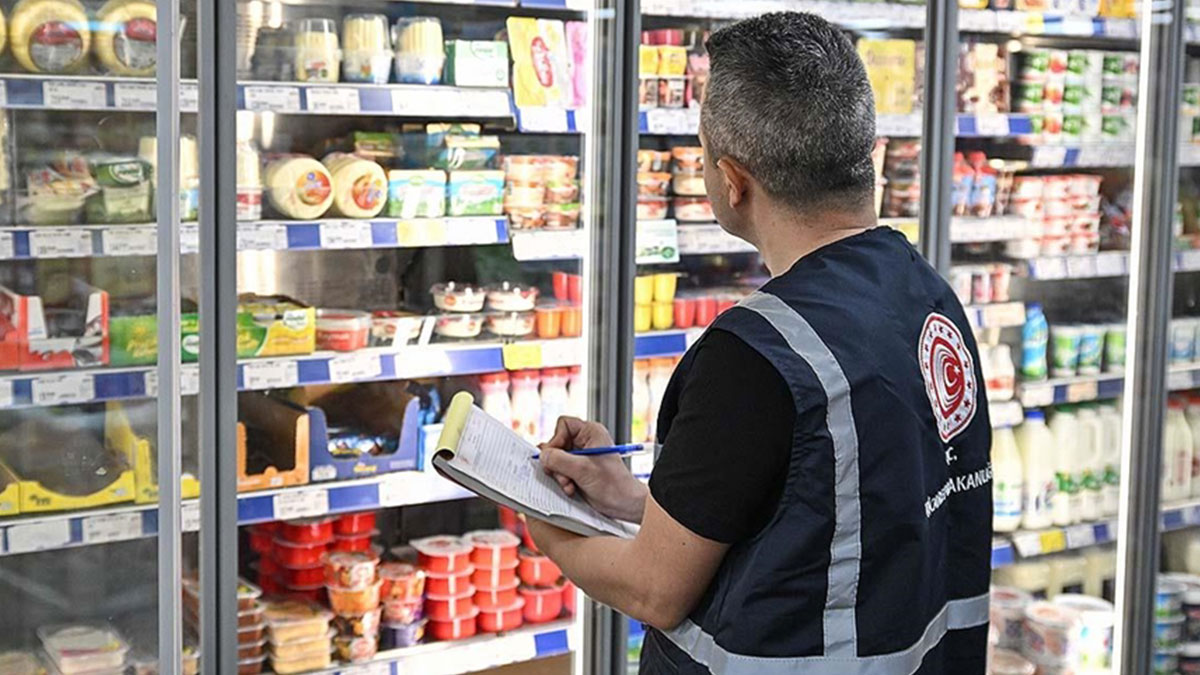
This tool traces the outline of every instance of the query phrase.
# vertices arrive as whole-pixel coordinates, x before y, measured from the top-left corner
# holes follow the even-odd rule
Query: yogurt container
[[[997,647],[1004,649],[1020,649],[1022,642],[1023,625],[1025,618],[1025,609],[1033,600],[1029,593],[1014,587],[992,586],[990,596],[990,623],[997,627],[998,633]]]
[[[1099,325],[1082,325],[1079,332],[1079,354],[1077,364],[1077,370],[1080,375],[1099,374],[1101,370],[1103,350],[1104,327]]]
[[[1181,615],[1177,616],[1157,618],[1155,624],[1155,647],[1159,650],[1172,650],[1178,648],[1182,641],[1185,618]]]
[[[433,285],[430,291],[436,308],[446,312],[455,312],[472,313],[482,311],[486,296],[484,291],[472,285],[452,281],[447,283]]]
[[[427,593],[434,595],[457,595],[474,587],[471,580],[475,570],[473,566],[469,565],[460,571],[441,574],[434,572],[427,572],[425,586]]]
[[[1050,335],[1051,339],[1051,372],[1054,377],[1068,377],[1076,374],[1079,359],[1082,330],[1076,325],[1051,325]]]
[[[520,544],[520,539],[512,533],[506,530],[484,530],[467,533],[463,538],[472,545],[471,561],[477,567],[491,568],[510,567],[515,567],[518,561],[518,548]]]
[[[376,583],[379,555],[373,551],[363,552],[339,552],[328,553],[324,562],[324,579],[332,586],[336,586],[346,589],[361,589]]]
[[[1106,600],[1078,594],[1061,594],[1053,599],[1054,604],[1079,611],[1081,626],[1078,653],[1078,664],[1081,670],[1107,670],[1111,665],[1111,654],[1115,616],[1114,605]]]
[[[353,351],[367,347],[371,324],[371,314],[362,311],[331,309],[317,309],[316,314],[316,346],[318,350]]]
[[[1181,616],[1184,596],[1187,590],[1185,584],[1173,579],[1164,579],[1160,578],[1157,586],[1155,600],[1155,614],[1157,619],[1169,619]]]
[[[1175,675],[1179,672],[1180,666],[1180,658],[1177,651],[1156,651],[1154,659],[1154,675]]]
[[[1178,659],[1177,672],[1181,675],[1193,675],[1200,674],[1200,643],[1185,643],[1180,648],[1178,655]]]
[[[505,606],[500,606],[489,610],[480,608],[477,620],[478,629],[487,632],[498,632],[512,630],[520,627],[524,623],[523,610],[526,601],[517,596],[512,602]]]
[[[475,635],[477,627],[478,608],[473,608],[470,613],[461,617],[447,620],[428,620],[427,629],[435,640],[452,640],[461,639]]]
[[[484,611],[493,611],[498,608],[508,606],[518,600],[518,582],[514,580],[511,584],[491,589],[477,589],[474,598],[475,605]]]
[[[475,591],[472,587],[458,596],[445,596],[427,595],[425,602],[425,614],[434,621],[447,621],[469,615],[476,610],[473,598]]]
[[[423,596],[425,587],[425,573],[409,563],[391,562],[380,565],[378,572],[384,583],[380,595],[386,600],[418,600]]]
[[[486,316],[482,314],[445,314],[437,317],[435,325],[435,333],[442,337],[457,339],[468,339],[477,337],[481,334]]]
[[[996,649],[992,656],[989,671],[990,675],[1036,675],[1036,666],[1016,652],[1006,649]]]
[[[489,286],[486,290],[487,305],[489,309],[504,312],[519,312],[532,311],[535,307],[539,292],[537,287],[523,285],[505,281],[501,283]]]
[[[1021,650],[1023,656],[1042,669],[1052,672],[1056,669],[1070,667],[1076,662],[1081,623],[1079,612],[1071,608],[1059,606],[1046,601],[1036,601],[1026,607]]]
[[[426,621],[425,619],[407,623],[388,623],[383,625],[380,633],[381,649],[393,649],[409,647],[419,644],[425,633]]]

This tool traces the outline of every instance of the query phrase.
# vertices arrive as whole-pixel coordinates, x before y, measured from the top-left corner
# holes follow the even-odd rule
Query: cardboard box
[[[315,351],[316,324],[315,309],[283,296],[267,297],[245,297],[240,300],[237,318],[237,350],[239,358],[309,354]],[[260,308],[272,305],[280,305],[276,310],[264,310]]]
[[[237,467],[239,492],[269,489],[308,483],[311,433],[311,415],[304,407],[255,392],[242,392],[238,398],[240,420],[237,432]]]
[[[69,297],[66,302],[50,305],[37,295],[23,295],[0,285],[0,369],[40,370],[77,368],[107,365],[109,358],[109,298],[107,293],[76,279],[71,279]],[[51,309],[78,314],[81,325],[76,331],[65,332],[46,318]]]
[[[109,364],[115,367],[156,364],[157,360],[157,317],[153,315],[111,317],[109,322],[110,346]],[[185,363],[197,362],[199,350],[199,321],[197,313],[183,313],[181,317],[181,360]]]
[[[499,41],[459,40],[446,40],[445,45],[446,55],[445,72],[447,84],[466,87],[508,87],[509,64],[507,43]]]
[[[420,468],[420,399],[412,396],[404,407],[403,419],[395,451],[378,454],[361,454],[354,456],[341,456],[330,452],[330,441],[326,412],[317,407],[309,407],[311,440],[310,447],[310,473],[312,482],[350,479],[392,472],[414,470]]]

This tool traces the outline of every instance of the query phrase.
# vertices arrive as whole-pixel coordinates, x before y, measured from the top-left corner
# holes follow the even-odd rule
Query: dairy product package
[[[447,84],[476,87],[508,87],[508,44],[500,41],[460,40],[447,40],[445,44],[446,56],[445,72]]]
[[[499,215],[503,214],[504,171],[453,171],[449,173],[447,214],[451,216],[472,216]]]
[[[445,215],[447,181],[445,172],[437,170],[393,170],[388,172],[388,197],[386,209],[387,216],[399,218],[435,218]]]
[[[388,180],[382,168],[374,161],[363,159],[347,153],[332,153],[321,160],[332,176],[333,190],[332,214],[355,218],[369,218],[379,214],[386,204],[388,192]]]
[[[515,104],[519,107],[564,106],[567,100],[567,59],[565,29],[562,21],[522,17],[509,17],[506,22],[510,49],[513,60],[513,89]]]
[[[13,8],[9,23],[9,37],[13,54],[20,66],[29,72],[38,73],[68,73],[78,71],[85,64],[91,46],[92,36],[89,19],[83,5],[76,0],[20,0]]]
[[[154,3],[147,0],[109,0],[97,11],[93,49],[99,62],[110,73],[129,76],[153,76],[156,65],[156,8]]]
[[[270,205],[284,217],[303,220],[319,218],[328,211],[334,200],[332,176],[325,166],[313,158],[303,155],[282,156],[267,164],[265,174],[266,195]]]
[[[341,46],[343,51],[342,72],[345,81],[380,84],[387,83],[391,72],[393,55],[390,42],[388,20],[383,14],[350,14],[343,20]]]

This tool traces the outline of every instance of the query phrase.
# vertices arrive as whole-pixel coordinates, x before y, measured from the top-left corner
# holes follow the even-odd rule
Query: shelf
[[[655,108],[639,112],[639,134],[650,135],[695,136],[699,133],[700,108],[689,108],[675,109]],[[922,117],[920,112],[905,115],[877,115],[877,136],[904,136],[919,137],[922,132]]]
[[[956,135],[960,138],[983,137],[1002,137],[1033,134],[1031,115],[1016,113],[976,114],[965,114],[959,113],[957,117]]]
[[[858,3],[811,0],[745,0],[741,2],[731,2],[727,0],[643,0],[641,6],[642,14],[659,16],[722,19],[743,19],[774,11],[807,11],[815,13],[834,23],[847,27],[864,28],[922,28],[925,24],[925,5],[890,3]]]
[[[513,112],[509,88],[464,88],[440,85],[371,84],[335,83],[321,84],[290,82],[239,82],[237,88],[237,106],[239,110],[295,114],[340,115],[380,115],[431,118],[512,118]]]
[[[1123,374],[1104,373],[1099,375],[1081,376],[1066,378],[1054,378],[1039,382],[1019,382],[1017,386],[1017,397],[1026,408],[1117,398],[1122,393],[1123,387]]]
[[[998,536],[993,542],[992,569],[1010,566],[1020,559],[1025,559],[1114,542],[1117,536],[1117,524],[1115,518],[1100,521],[1038,531],[1019,531],[1010,535]],[[1162,531],[1166,532],[1200,526],[1200,500],[1190,500],[1163,507],[1160,523]]]
[[[432,472],[410,471],[382,475],[364,479],[324,484],[320,483],[269,491],[238,494],[238,522],[243,525],[266,521],[449,501],[471,497],[472,493]],[[44,550],[51,550],[151,537],[157,534],[157,503],[149,503],[88,510],[22,515],[0,521],[0,555],[12,555]],[[182,522],[184,532],[198,531],[200,524],[199,500],[184,500]]]
[[[119,110],[152,112],[157,109],[157,88],[154,78],[141,78],[0,74],[0,108],[26,109],[104,111]],[[198,104],[198,83],[194,80],[180,81],[180,109],[184,112],[196,112]]]
[[[680,255],[710,255],[744,253],[757,253],[757,249],[752,245],[724,231],[718,223],[700,224],[690,224],[684,223],[678,225],[678,242]]]
[[[1032,259],[1021,263],[1027,273],[1029,279],[1043,281],[1052,280],[1083,279],[1125,276],[1128,272],[1128,253],[1124,251],[1108,251],[1090,255],[1045,257]]]
[[[353,352],[317,352],[310,355],[248,359],[238,363],[238,388],[244,391],[307,385],[469,375],[508,370],[581,365],[584,359],[582,338],[562,338],[554,340],[524,340],[506,344],[498,342],[420,345],[393,349],[366,349]],[[41,373],[16,373],[0,376],[0,409],[76,404],[155,396],[157,392],[157,374],[154,365],[137,368],[102,368]],[[635,338],[635,358],[682,355],[690,344],[685,330],[643,333]],[[188,364],[181,367],[181,390],[185,395],[199,392],[198,365]]]
[[[1104,168],[1133,167],[1135,163],[1135,146],[1131,143],[1097,143],[1074,146],[1062,145],[1047,145],[1033,146],[1030,158],[1030,168],[1037,169],[1090,168]],[[1200,166],[1200,144],[1185,143],[1180,146],[1179,161],[1181,166]]]
[[[1040,236],[1043,229],[1042,223],[1028,220],[1017,216],[994,216],[989,218],[955,217],[951,220],[950,237],[952,243],[977,243],[1013,240]]]

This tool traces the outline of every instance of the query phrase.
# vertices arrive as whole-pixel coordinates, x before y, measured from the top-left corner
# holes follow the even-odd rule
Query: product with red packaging
[[[377,636],[381,625],[383,608],[377,607],[358,615],[338,615],[333,618],[333,626],[339,635],[348,636]]]
[[[328,543],[300,544],[277,538],[274,543],[271,553],[277,563],[287,567],[314,567],[322,564],[323,557],[328,549]]]
[[[331,585],[327,585],[330,606],[338,614],[358,615],[379,607],[381,581],[375,581],[360,588],[347,588]]]
[[[410,545],[417,550],[419,566],[427,572],[443,574],[460,572],[471,567],[471,555],[473,546],[459,537],[442,535],[410,541]]]
[[[424,617],[424,598],[414,599],[388,599],[383,602],[383,619],[390,623],[406,624],[418,621]]]
[[[527,550],[521,550],[518,572],[521,583],[531,586],[551,586],[557,584],[562,574],[561,569],[549,557],[537,554]]]
[[[563,586],[557,586],[542,588],[538,588],[523,586],[519,588],[519,596],[525,601],[524,610],[524,619],[529,623],[544,623],[558,618],[562,611],[563,603]]]
[[[467,638],[475,635],[477,628],[477,617],[479,612],[478,608],[473,608],[469,613],[461,617],[442,621],[430,619],[427,624],[427,630],[434,639],[443,641]]]
[[[334,534],[338,536],[346,536],[368,534],[374,534],[376,530],[376,511],[344,514],[336,518],[334,522]]]
[[[497,632],[513,630],[520,627],[524,623],[523,610],[525,603],[522,598],[516,597],[512,603],[489,610],[480,608],[477,620],[479,630],[486,632]]]
[[[505,607],[510,605],[518,599],[518,594],[517,589],[519,585],[518,581],[514,581],[510,584],[505,586],[492,589],[477,589],[474,598],[476,606],[483,610],[494,610],[499,607]]]
[[[517,551],[520,544],[519,537],[506,530],[484,530],[467,533],[463,538],[472,546],[471,561],[478,568],[486,568],[490,569],[513,566],[518,560]]]
[[[474,588],[471,580],[476,570],[473,566],[469,566],[459,572],[444,574],[440,574],[433,572],[426,573],[425,589],[427,594],[436,595],[457,595]]]
[[[472,584],[478,589],[489,590],[515,584],[517,580],[517,569],[519,562],[514,560],[510,563],[499,567],[476,567],[470,578]]]
[[[283,522],[279,530],[279,538],[287,542],[295,544],[324,544],[331,541],[334,533],[333,526],[334,519],[327,517],[309,518]]]
[[[365,552],[371,550],[372,546],[372,538],[379,534],[377,530],[363,534],[345,535],[336,535],[333,540],[330,546],[332,551],[347,552]]]
[[[316,346],[317,350],[351,351],[367,347],[371,324],[371,314],[362,311],[338,309],[317,309],[316,314]]]
[[[427,595],[425,601],[424,614],[435,621],[444,621],[463,616],[471,612],[475,609],[474,599],[475,589],[471,588],[455,596],[447,596]]]

